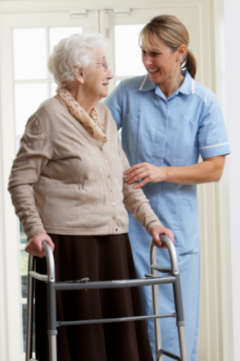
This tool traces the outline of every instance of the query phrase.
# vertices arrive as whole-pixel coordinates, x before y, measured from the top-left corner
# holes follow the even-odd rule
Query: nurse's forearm
[[[219,156],[217,157],[209,158],[200,163],[194,165],[181,167],[165,167],[165,171],[166,177],[165,181],[173,183],[182,184],[198,184],[208,182],[214,182],[218,181],[221,177],[223,171],[225,156]]]
[[[137,189],[142,187],[148,183],[155,183],[167,181],[168,182],[180,184],[199,184],[201,183],[218,181],[221,177],[224,166],[224,156],[219,156],[206,159],[201,163],[188,166],[180,167],[173,167],[175,166],[168,167],[156,166],[146,162],[137,164],[126,170],[124,174],[125,182]]]

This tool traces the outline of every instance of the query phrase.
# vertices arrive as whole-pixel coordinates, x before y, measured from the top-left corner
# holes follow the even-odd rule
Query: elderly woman
[[[129,164],[121,148],[115,123],[108,108],[98,101],[107,95],[109,82],[112,76],[107,64],[104,53],[105,44],[101,35],[74,35],[59,42],[49,60],[49,69],[53,74],[58,86],[57,95],[44,102],[28,120],[19,151],[13,164],[9,182],[9,188],[15,208],[28,238],[26,250],[37,258],[37,270],[45,273],[45,262],[42,242],[46,241],[55,251],[56,274],[57,280],[77,279],[87,276],[92,280],[126,279],[136,277],[128,237],[128,216],[126,206],[132,214],[146,229],[154,239],[157,245],[161,246],[159,238],[160,234],[166,233],[173,238],[171,231],[163,227],[152,210],[142,191],[124,182],[123,175]],[[60,361],[111,361],[151,361],[152,358],[144,322],[129,322],[120,324],[81,326],[76,326],[60,329],[58,339],[58,357]],[[58,318],[63,319],[81,319],[103,317],[125,316],[142,313],[138,290],[134,289],[121,289],[119,290],[97,290],[66,292],[58,296]],[[36,290],[36,356],[39,361],[48,361],[48,351],[45,318],[45,286],[37,283]]]

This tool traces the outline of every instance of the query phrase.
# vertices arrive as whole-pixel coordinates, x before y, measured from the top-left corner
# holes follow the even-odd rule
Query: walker
[[[47,265],[47,275],[40,274],[35,271],[35,261],[33,256],[29,255],[28,274],[28,289],[27,312],[26,361],[35,361],[33,354],[33,335],[34,295],[34,284],[35,280],[45,282],[47,286],[48,308],[48,328],[47,332],[49,341],[49,361],[57,361],[57,348],[56,344],[57,332],[58,327],[73,325],[83,325],[132,321],[145,320],[154,319],[156,361],[163,361],[163,354],[174,360],[187,361],[187,357],[184,328],[184,319],[179,270],[175,248],[173,244],[166,235],[161,235],[161,242],[165,244],[168,250],[171,267],[165,270],[156,264],[156,253],[157,247],[152,243],[150,249],[150,265],[151,273],[146,275],[144,279],[117,280],[109,281],[90,281],[87,277],[80,280],[63,282],[55,282],[55,265],[52,251],[48,244],[44,241],[44,247]],[[140,316],[82,320],[70,321],[58,321],[56,309],[56,290],[62,291],[88,289],[120,288],[125,287],[129,287],[148,286],[152,286],[153,315]],[[180,356],[174,354],[161,348],[160,318],[175,317],[178,330],[178,336],[180,352]],[[162,284],[172,284],[175,307],[175,312],[168,314],[159,314],[158,295],[158,286]],[[166,276],[159,276],[158,272],[166,273]]]

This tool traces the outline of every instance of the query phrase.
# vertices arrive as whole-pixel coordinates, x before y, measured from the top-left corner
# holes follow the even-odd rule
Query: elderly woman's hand
[[[141,163],[139,163],[126,170],[124,174],[125,176],[125,181],[129,184],[134,184],[134,188],[139,188],[150,182],[159,182],[166,181],[167,179],[167,169],[168,168],[164,167],[155,166],[149,163],[145,162]]]
[[[162,248],[160,247],[165,247],[160,240],[160,236],[164,234],[169,237],[172,242],[174,242],[174,236],[173,232],[169,229],[160,225],[156,225],[158,226],[154,226],[149,229],[149,232],[153,238],[154,243],[157,247]]]
[[[45,256],[44,250],[43,248],[43,244],[42,244],[44,241],[47,242],[50,247],[54,250],[54,244],[49,235],[43,232],[33,235],[28,241],[25,250],[32,255],[35,256],[42,258]]]

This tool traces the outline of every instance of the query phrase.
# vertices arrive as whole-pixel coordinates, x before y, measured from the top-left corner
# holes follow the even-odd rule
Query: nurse
[[[174,231],[176,248],[180,267],[185,317],[188,357],[189,361],[197,361],[197,339],[198,335],[200,287],[200,245],[196,185],[205,182],[217,182],[221,177],[224,166],[224,158],[230,152],[222,114],[216,97],[211,91],[194,80],[196,72],[196,60],[188,48],[189,36],[187,29],[175,16],[163,15],[154,18],[144,27],[140,35],[140,43],[142,51],[142,60],[147,72],[146,76],[141,76],[122,81],[106,101],[118,125],[122,130],[122,144],[132,167],[126,171],[126,182],[137,188],[142,187],[154,210],[164,225]],[[130,237],[135,263],[139,277],[143,277],[149,270],[149,236],[140,224],[130,216]],[[176,325],[175,319],[162,319],[161,323],[163,348],[174,353],[179,353]],[[168,313],[173,311],[172,290],[169,285],[163,285],[159,291],[161,312]],[[145,310],[151,314],[152,305],[150,288],[144,286],[143,295]],[[159,251],[158,262],[164,266],[168,261],[165,249]],[[152,347],[154,350],[153,324],[151,320],[149,328]],[[173,360],[165,356],[164,361]]]

